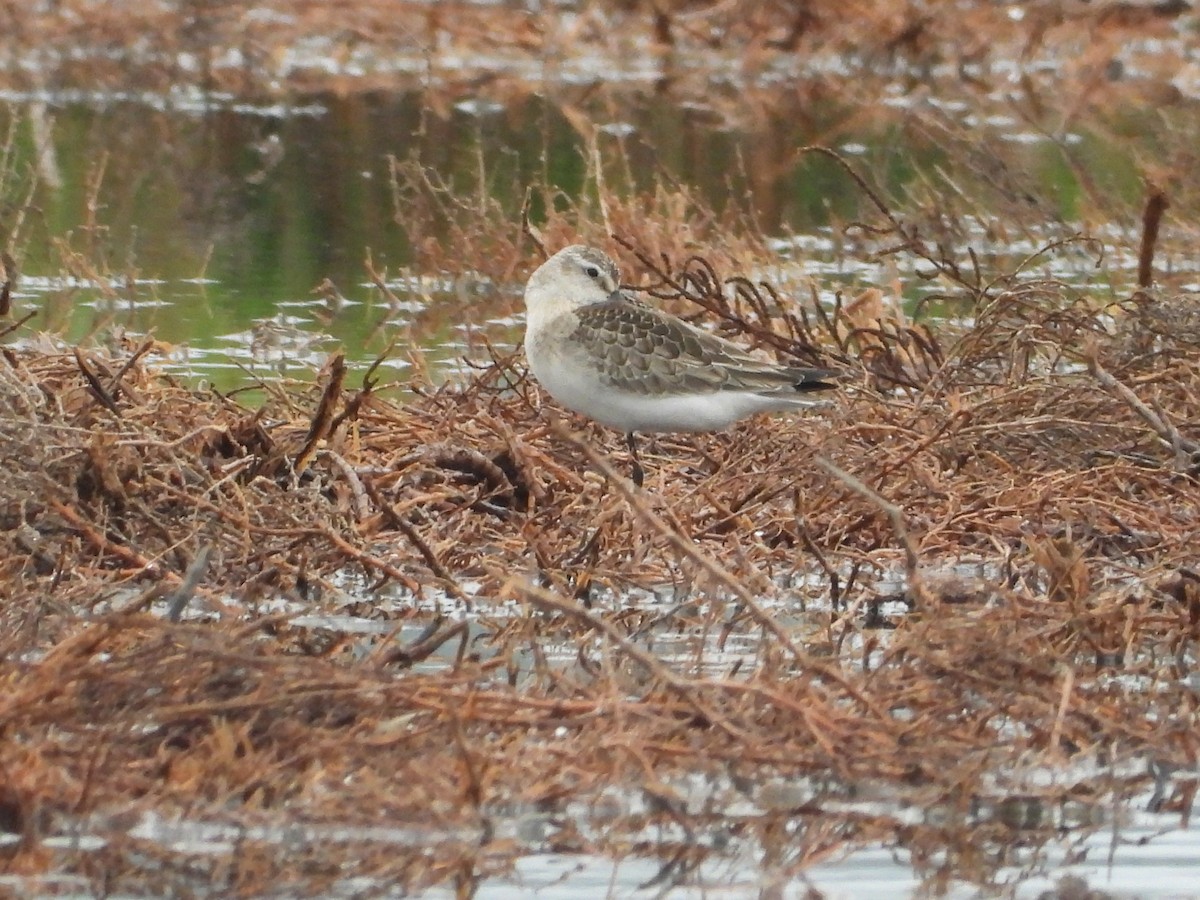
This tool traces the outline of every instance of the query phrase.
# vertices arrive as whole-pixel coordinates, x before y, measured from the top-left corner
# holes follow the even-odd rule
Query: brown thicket
[[[920,854],[948,850],[982,879],[1001,855],[1003,821],[967,811],[996,794],[980,780],[1000,772],[1020,785],[1020,767],[1086,760],[1110,775],[1039,792],[1042,804],[1107,803],[1152,780],[1148,767],[1190,765],[1199,749],[1190,674],[1200,616],[1196,551],[1200,335],[1188,298],[1091,308],[1051,282],[1014,283],[982,299],[975,325],[960,331],[913,326],[865,300],[821,317],[742,282],[744,303],[730,307],[712,265],[699,258],[657,279],[719,310],[747,337],[770,332],[857,372],[833,407],[802,419],[758,418],[727,434],[659,440],[644,491],[628,483],[617,437],[553,410],[515,357],[501,356],[466,383],[412,385],[399,395],[341,374],[336,359],[314,387],[277,388],[259,409],[158,376],[138,346],[122,354],[6,350],[1,370],[0,513],[4,585],[0,767],[7,775],[6,823],[29,841],[12,861],[35,871],[36,838],[63,816],[98,816],[101,831],[118,815],[214,817],[243,826],[289,820],[419,828],[432,851],[361,850],[363,872],[412,885],[497,872],[529,844],[493,833],[495,819],[546,817],[545,847],[617,853],[649,823],[677,823],[693,840],[654,846],[681,879],[704,854],[694,836],[731,827],[721,810],[745,800],[759,811],[738,826],[773,853],[782,876],[840,848],[894,839]],[[243,839],[219,877],[247,894],[283,880],[307,891],[329,889],[340,852],[317,832],[303,846],[304,866],[276,855],[270,839]],[[887,817],[831,812],[825,802],[865,782],[946,811],[946,820],[898,833]],[[105,851],[107,873],[159,891],[187,883],[179,872],[147,874],[144,842],[126,834]],[[779,844],[778,828],[800,813],[815,817],[803,836]],[[337,627],[345,613],[382,624],[371,638]],[[681,786],[700,772],[708,779],[699,799]]]

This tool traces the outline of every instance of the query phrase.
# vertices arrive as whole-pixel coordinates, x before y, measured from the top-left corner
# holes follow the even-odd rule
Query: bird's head
[[[530,277],[525,290],[526,306],[530,317],[558,314],[573,309],[605,301],[619,289],[619,270],[611,258],[601,250],[583,245],[573,245],[560,250],[539,267]]]

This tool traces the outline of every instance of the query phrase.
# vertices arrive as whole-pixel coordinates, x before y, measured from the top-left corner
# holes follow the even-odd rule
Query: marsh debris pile
[[[1191,298],[1138,295],[1104,306],[1043,279],[1009,282],[980,293],[972,325],[913,325],[875,293],[837,308],[805,311],[749,281],[730,282],[703,259],[658,272],[660,289],[716,311],[732,333],[784,336],[805,358],[844,366],[848,384],[835,406],[805,418],[757,418],[726,434],[660,438],[647,455],[647,486],[630,485],[619,437],[552,408],[516,357],[498,353],[468,381],[387,391],[334,357],[314,385],[269,385],[262,405],[177,384],[154,370],[152,343],[113,352],[7,348],[0,366],[0,650],[4,828],[22,837],[6,849],[10,866],[39,870],[39,838],[82,818],[109,839],[102,851],[81,852],[66,867],[121,883],[171,891],[191,879],[216,877],[243,894],[285,884],[308,891],[332,889],[349,841],[360,873],[408,886],[455,880],[469,886],[534,847],[622,855],[634,851],[664,859],[670,878],[731,850],[726,838],[765,848],[767,865],[781,877],[809,862],[869,842],[898,843],[934,882],[950,868],[984,882],[1009,861],[1004,835],[1017,825],[978,811],[1019,791],[1047,805],[1110,803],[1150,787],[1186,818],[1195,778],[1161,780],[1197,758],[1195,641],[1200,628],[1196,466],[1200,357]],[[151,847],[128,824],[152,812],[254,827],[287,821],[387,826],[422,834],[411,851],[350,839],[304,843],[300,864],[262,835],[187,871],[144,864]],[[943,812],[905,826],[843,802],[867,784]],[[348,614],[382,624],[378,634],[296,624],[302,613]],[[1089,765],[1103,777],[1020,783],[1028,768]]]

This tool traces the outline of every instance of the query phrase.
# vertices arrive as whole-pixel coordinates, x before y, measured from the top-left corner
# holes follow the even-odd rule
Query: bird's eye
[[[600,273],[598,268],[594,266],[589,266],[585,268],[585,272],[589,277],[593,278],[597,278]]]

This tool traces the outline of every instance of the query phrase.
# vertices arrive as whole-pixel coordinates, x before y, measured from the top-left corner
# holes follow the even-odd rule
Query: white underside
[[[612,428],[626,432],[693,432],[723,430],[740,419],[758,412],[792,410],[821,405],[821,401],[795,392],[790,387],[778,392],[763,393],[723,391],[701,394],[677,394],[652,397],[618,391],[604,386],[588,372],[560,364],[557,360],[541,358],[536,352],[530,356],[531,367],[540,384],[562,405]]]

